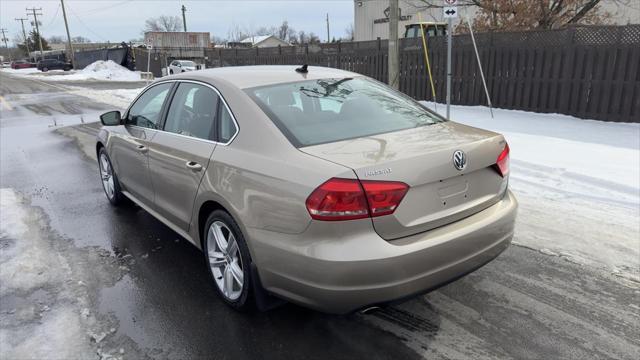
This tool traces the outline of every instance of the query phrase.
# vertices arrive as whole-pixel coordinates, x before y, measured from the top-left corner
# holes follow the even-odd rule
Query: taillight
[[[353,179],[332,178],[313,191],[306,201],[306,206],[312,218],[318,220],[328,221],[349,220],[386,215],[393,213],[408,190],[408,185],[400,182],[374,181],[361,181]]]
[[[312,219],[329,221],[336,220],[349,220],[369,217],[366,197],[359,181],[354,179],[348,179],[332,178],[320,186],[307,198],[306,205]]]
[[[501,176],[504,177],[509,173],[509,155],[510,149],[507,143],[504,148],[497,158],[496,165]]]
[[[392,214],[395,210],[407,192],[409,187],[404,183],[400,182],[380,181],[361,181],[362,185],[366,194],[371,216],[373,217]]]

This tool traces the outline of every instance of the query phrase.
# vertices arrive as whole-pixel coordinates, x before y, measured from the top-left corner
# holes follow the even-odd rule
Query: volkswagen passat
[[[351,72],[319,67],[259,66],[218,68],[167,77],[150,84],[124,112],[103,113],[96,148],[103,187],[110,202],[117,206],[127,197],[203,251],[214,285],[224,301],[236,308],[245,308],[256,300],[280,298],[326,312],[344,313],[426,292],[473,271],[499,255],[511,241],[518,202],[507,188],[509,171],[509,148],[502,135],[446,120],[406,96],[370,78]]]

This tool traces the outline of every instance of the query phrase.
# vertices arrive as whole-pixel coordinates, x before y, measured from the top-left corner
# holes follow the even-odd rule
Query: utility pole
[[[8,48],[7,41],[8,43],[8,40],[5,35],[5,32],[8,30],[3,28],[1,30],[0,28],[0,32],[2,32],[2,41],[4,42],[5,46],[5,48]],[[8,52],[10,62],[12,60],[11,58],[11,54]]]
[[[399,49],[398,26],[398,19],[399,15],[398,0],[389,0],[389,28],[388,51],[388,78],[389,86],[397,90],[399,89]]]
[[[4,42],[5,46],[5,48],[8,48],[7,41],[8,43],[8,40],[5,35],[5,32],[8,30],[3,28],[1,30],[0,28],[0,32],[2,32],[2,41]],[[11,54],[8,52],[10,62],[12,60],[11,58]]]
[[[30,57],[30,51],[28,39],[26,35],[26,32],[24,26],[24,21],[29,19],[27,18],[17,18],[14,20],[22,22],[21,23],[23,36],[25,42],[25,46],[27,51],[27,57]]]
[[[72,66],[75,70],[75,55],[70,35],[68,24],[64,2],[64,0],[61,0],[61,5],[67,36],[69,49],[71,54],[70,58]]]
[[[1,30],[0,28],[0,32],[2,32],[2,36],[1,41],[3,41],[5,45],[5,48],[8,48],[7,42],[8,40],[5,35],[5,32],[8,30],[3,28]]]
[[[327,12],[326,17],[327,33],[327,43],[331,42],[330,41],[330,34],[329,17]]]
[[[38,15],[42,16],[42,12],[41,14],[42,9],[41,8],[35,9],[37,8],[26,8],[27,12],[27,16],[33,16],[34,18],[34,22],[36,29],[36,33],[38,37],[39,43],[39,48],[40,52],[41,60],[44,59],[42,40],[41,35],[39,31],[39,24],[37,18]],[[31,13],[28,12],[31,11]]]
[[[182,4],[181,11],[182,9],[183,24],[184,32],[187,32],[186,17],[185,15],[186,9],[187,8],[183,5]]]

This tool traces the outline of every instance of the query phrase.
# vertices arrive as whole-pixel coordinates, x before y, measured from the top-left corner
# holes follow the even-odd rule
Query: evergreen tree
[[[38,51],[40,50],[39,45],[39,36],[34,29],[29,34],[28,38],[26,40],[27,45],[28,43],[28,48],[32,51]],[[51,50],[51,48],[45,38],[42,38],[42,44],[43,50]],[[25,43],[23,42],[22,44],[18,44],[18,46],[21,50],[26,52],[27,51],[27,47]]]

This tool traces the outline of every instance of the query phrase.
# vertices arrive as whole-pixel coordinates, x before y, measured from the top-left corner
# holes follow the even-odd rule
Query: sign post
[[[443,17],[447,19],[447,65],[446,69],[447,73],[446,89],[447,87],[446,100],[446,116],[447,120],[450,120],[451,87],[452,73],[452,66],[451,62],[452,54],[452,19],[457,17],[458,12],[457,7],[457,0],[444,0]]]
[[[147,80],[146,85],[148,85],[151,76],[149,75],[150,71],[150,54],[152,49],[152,45],[150,44],[151,43],[147,44],[147,50],[148,56],[147,67],[146,71],[147,73]]]

